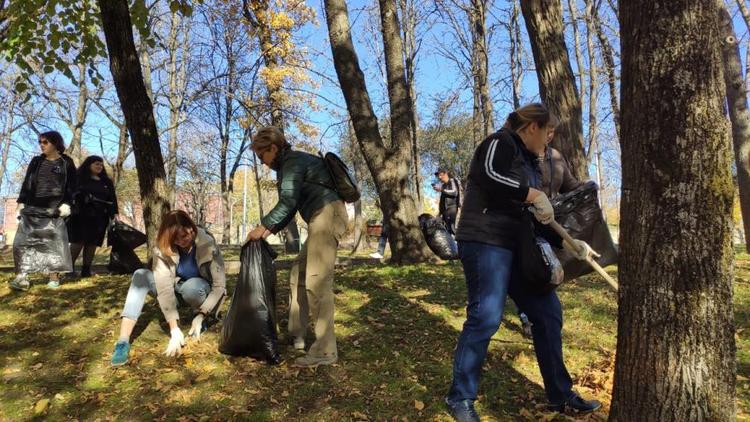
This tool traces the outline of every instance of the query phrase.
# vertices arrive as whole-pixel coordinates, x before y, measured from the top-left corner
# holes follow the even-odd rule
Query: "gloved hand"
[[[70,206],[68,204],[62,203],[58,208],[58,210],[60,217],[64,218],[70,216],[71,212]]]
[[[182,352],[181,348],[185,345],[185,339],[183,334],[179,327],[175,327],[170,331],[171,337],[168,345],[164,353],[167,357],[174,357],[179,356]]]
[[[554,210],[550,202],[545,193],[540,191],[539,193],[532,202],[533,207],[532,212],[538,221],[543,224],[548,224],[554,220]]]
[[[196,340],[200,339],[202,329],[202,325],[204,318],[204,314],[198,313],[194,318],[192,322],[191,327],[189,331],[188,336]]]
[[[574,255],[577,259],[582,260],[586,260],[589,256],[600,257],[600,254],[596,253],[585,241],[574,239],[575,245],[571,245],[566,241],[563,242],[563,249]]]

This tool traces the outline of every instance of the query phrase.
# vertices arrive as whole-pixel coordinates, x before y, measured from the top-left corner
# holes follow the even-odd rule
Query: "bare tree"
[[[719,22],[719,6],[715,0],[693,2],[666,0],[633,0],[620,3],[619,15],[622,38],[622,211],[620,240],[617,349],[610,421],[730,421],[736,418],[735,385],[736,381],[735,338],[732,301],[734,251],[731,244],[731,214],[733,195],[730,136],[725,111],[725,93],[721,55],[722,28]]]
[[[379,1],[383,30],[383,37],[386,62],[391,120],[391,146],[386,146],[379,131],[377,118],[374,113],[364,79],[352,41],[347,8],[345,0],[326,0],[324,4],[335,68],[353,125],[357,140],[376,184],[385,219],[389,224],[392,259],[395,263],[418,262],[429,258],[431,254],[427,248],[416,222],[416,206],[413,193],[408,186],[411,145],[409,136],[412,108],[408,96],[403,65],[400,32],[395,2],[384,0]]]
[[[561,151],[571,165],[571,170],[580,181],[586,178],[588,173],[583,140],[582,117],[582,108],[570,63],[564,37],[562,14],[562,8],[559,0],[550,1],[536,0],[521,1],[521,6],[535,61],[540,93],[543,102],[560,120],[553,146]]]
[[[593,8],[592,13],[593,26],[597,37],[599,48],[604,64],[604,69],[607,75],[607,82],[609,90],[610,107],[612,111],[613,118],[618,139],[620,135],[620,115],[617,85],[618,78],[615,63],[615,55],[607,35],[604,31],[600,18],[598,8]]]

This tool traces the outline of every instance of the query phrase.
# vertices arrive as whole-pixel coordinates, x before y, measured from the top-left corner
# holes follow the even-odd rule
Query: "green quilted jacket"
[[[315,212],[327,204],[341,199],[333,187],[333,182],[323,161],[320,157],[304,152],[287,149],[281,152],[280,160],[281,164],[277,174],[277,179],[279,200],[272,210],[261,219],[261,223],[274,234],[280,231],[285,227],[298,211],[305,222],[309,223]]]

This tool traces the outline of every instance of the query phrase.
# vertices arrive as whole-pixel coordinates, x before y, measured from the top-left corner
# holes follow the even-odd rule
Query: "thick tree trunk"
[[[570,164],[572,173],[580,180],[588,179],[587,163],[583,145],[582,108],[569,59],[564,37],[561,5],[559,0],[550,1],[538,0],[525,0],[520,3],[530,40],[538,77],[540,94],[543,102],[560,120],[560,124],[557,128],[553,146],[562,152]]]
[[[364,229],[364,223],[362,211],[362,205],[361,201],[355,201],[354,206],[355,215],[354,222],[353,246],[350,254],[356,254],[356,253],[364,251],[365,247],[365,239],[366,233]]]
[[[472,0],[468,16],[471,30],[472,44],[471,59],[473,82],[473,116],[475,139],[475,145],[488,136],[494,125],[492,113],[492,105],[489,92],[488,73],[488,57],[486,27],[486,0]]]
[[[144,220],[148,237],[148,244],[152,247],[156,245],[156,239],[162,215],[170,210],[164,165],[155,122],[152,103],[148,95],[133,37],[133,31],[127,0],[98,0],[103,28],[110,61],[110,68],[122,109],[132,140],[138,174]]]
[[[732,308],[733,250],[731,243],[731,214],[733,194],[729,132],[724,112],[725,94],[721,57],[722,34],[717,0],[634,0],[620,3],[620,25],[622,37],[622,203],[618,335],[611,421],[730,421],[735,419],[735,333]]]
[[[733,147],[737,172],[737,180],[741,212],[744,228],[746,249],[750,251],[750,171],[747,158],[750,153],[750,113],[748,109],[747,94],[742,73],[742,66],[739,45],[732,24],[731,16],[725,6],[720,2],[720,20],[722,27],[722,46],[724,69],[724,77],[729,114],[732,128]]]
[[[377,117],[375,116],[352,40],[347,8],[345,0],[325,0],[326,18],[335,67],[360,148],[376,185],[385,218],[389,223],[391,248],[394,263],[420,262],[428,259],[433,255],[427,248],[417,222],[416,206],[413,193],[409,190],[410,144],[408,134],[411,109],[406,92],[403,74],[403,65],[399,66],[400,43],[398,23],[394,5],[385,0],[381,0],[381,14],[388,80],[389,96],[391,103],[392,147],[386,147],[379,132]]]
[[[403,53],[405,65],[406,79],[409,95],[409,99],[412,105],[411,138],[411,143],[413,162],[413,184],[417,201],[418,213],[421,213],[423,204],[421,184],[422,185],[420,154],[419,151],[419,126],[417,108],[417,96],[415,87],[416,65],[416,59],[418,48],[416,39],[417,23],[417,12],[413,0],[399,0],[399,7],[404,21],[402,26],[404,43],[403,44],[404,49]]]

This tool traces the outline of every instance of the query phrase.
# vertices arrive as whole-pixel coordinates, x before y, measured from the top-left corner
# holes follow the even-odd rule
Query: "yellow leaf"
[[[369,418],[364,414],[356,411],[352,413],[352,417],[356,420],[369,420]]]
[[[50,400],[48,399],[41,399],[35,404],[34,409],[34,414],[36,415],[40,415],[42,414],[49,408],[50,404]]]
[[[529,410],[525,408],[521,408],[519,412],[519,414],[523,417],[531,420],[535,419],[533,415]]]
[[[414,402],[414,407],[418,410],[420,411],[424,409],[425,405],[422,401],[416,400]]]

